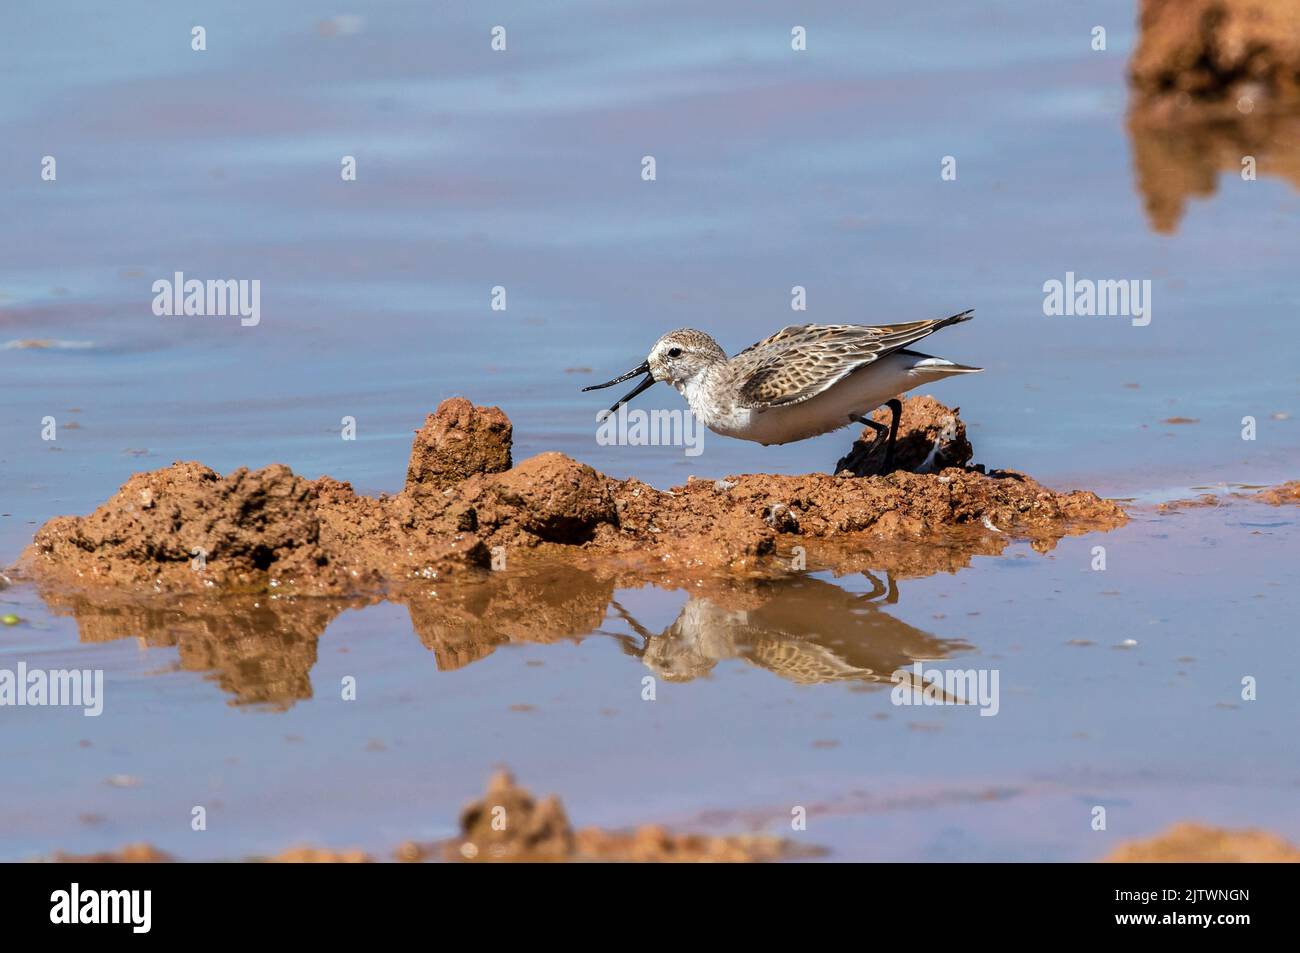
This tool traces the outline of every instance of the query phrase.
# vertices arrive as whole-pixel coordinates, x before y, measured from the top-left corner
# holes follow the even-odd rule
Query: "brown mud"
[[[454,862],[767,862],[822,856],[826,849],[769,835],[753,834],[719,836],[671,832],[658,825],[643,825],[631,831],[609,831],[598,828],[573,829],[560,800],[552,795],[539,801],[503,770],[490,779],[485,795],[462,810],[457,837],[433,843],[403,842],[393,851],[392,859],[401,862],[449,861]],[[1101,861],[1105,863],[1300,863],[1300,848],[1272,833],[1256,829],[1235,830],[1182,821],[1149,838],[1123,842]],[[148,844],[130,844],[118,851],[81,855],[56,851],[49,860],[65,863],[166,863],[178,860]],[[370,863],[377,859],[362,851],[297,846],[270,857],[247,858],[256,862],[293,863]]]
[[[1249,498],[1255,501],[1277,506],[1300,504],[1300,480],[1283,483],[1254,494]]]
[[[1176,230],[1188,198],[1213,196],[1219,173],[1242,174],[1244,156],[1253,159],[1253,174],[1281,177],[1300,190],[1300,0],[1144,0],[1141,9],[1139,42],[1128,67],[1132,96],[1128,118],[1138,182],[1153,228],[1165,234]]]
[[[658,825],[643,825],[631,831],[608,831],[594,827],[574,830],[559,799],[553,796],[539,800],[517,784],[510,773],[502,770],[491,778],[484,796],[465,807],[459,819],[460,833],[450,840],[431,843],[405,841],[394,850],[392,859],[401,862],[445,861],[460,862],[767,862],[816,856],[826,853],[821,847],[804,845],[770,835],[708,835],[671,832]],[[270,857],[247,858],[256,862],[293,863],[368,863],[377,859],[362,851],[297,846]],[[133,863],[172,862],[177,859],[147,844],[131,844],[116,852],[79,855],[57,852],[49,859],[66,863]]]
[[[82,855],[57,851],[48,859],[54,863],[122,864],[131,863],[166,863],[175,862],[175,858],[147,843],[135,843],[126,845],[117,851],[107,851]]]
[[[1157,510],[1162,513],[1176,512],[1180,510],[1224,506],[1243,502],[1279,506],[1300,504],[1300,481],[1290,481],[1273,487],[1269,487],[1251,492],[1236,491],[1225,494],[1206,493],[1196,498],[1170,501],[1158,505]]]
[[[650,862],[760,862],[818,855],[823,851],[769,835],[716,836],[672,833],[656,825],[646,825],[629,832],[611,832],[597,828],[573,829],[559,800],[554,795],[537,802],[528,791],[518,786],[509,772],[500,771],[490,780],[485,796],[464,808],[460,818],[460,835],[449,842],[429,847],[408,843],[398,850],[401,859],[421,859],[439,852],[444,860],[471,861],[602,861]]]
[[[1181,822],[1148,839],[1124,842],[1103,860],[1114,863],[1300,863],[1300,849],[1278,836],[1256,829],[1232,830],[1191,822]]]
[[[404,489],[394,496],[366,497],[334,478],[305,479],[281,464],[223,475],[192,461],[134,475],[92,515],[55,517],[39,529],[20,566],[49,587],[147,592],[349,596],[441,582],[451,576],[473,578],[503,562],[555,554],[606,578],[618,572],[652,573],[668,584],[709,574],[780,575],[793,565],[853,570],[867,553],[879,568],[878,553],[922,541],[936,549],[924,562],[959,563],[971,553],[997,554],[1013,538],[1029,539],[1039,551],[1051,549],[1062,536],[1117,527],[1127,520],[1121,508],[1086,491],[1056,492],[1017,472],[967,466],[972,451],[957,413],[925,396],[906,400],[899,435],[899,464],[932,472],[897,470],[884,476],[747,474],[719,480],[696,480],[664,492],[635,479],[615,480],[558,452],[543,453],[511,466],[511,425],[500,409],[475,407],[461,397],[445,401],[416,435]],[[877,456],[865,434],[847,460]],[[914,553],[889,569],[933,571],[940,566],[910,567]]]

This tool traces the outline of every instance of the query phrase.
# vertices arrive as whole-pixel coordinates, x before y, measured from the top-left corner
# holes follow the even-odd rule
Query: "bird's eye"
[[[675,358],[680,357],[682,353],[682,349],[679,347],[674,347],[668,350],[668,356],[671,358]]]

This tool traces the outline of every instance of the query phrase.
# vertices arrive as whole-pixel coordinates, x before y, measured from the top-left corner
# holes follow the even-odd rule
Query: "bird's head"
[[[654,345],[645,361],[625,374],[605,383],[584,388],[583,392],[608,387],[623,382],[641,374],[646,375],[632,391],[610,408],[611,413],[657,382],[665,381],[680,389],[710,366],[727,360],[725,352],[709,334],[693,329],[678,329],[662,336]]]

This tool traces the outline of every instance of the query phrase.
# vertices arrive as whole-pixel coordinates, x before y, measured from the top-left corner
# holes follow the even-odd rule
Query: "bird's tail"
[[[973,319],[974,315],[974,309],[967,309],[967,310],[940,320],[936,322],[935,329],[944,327]]]
[[[914,372],[922,374],[935,379],[961,374],[978,372],[983,370],[983,368],[955,363],[944,359],[909,351],[905,353],[914,355],[918,358],[910,369]]]
[[[974,314],[973,308],[942,319],[931,319],[888,326],[876,329],[879,336],[877,340],[882,347],[877,353],[881,355],[908,347],[947,326],[970,320]]]

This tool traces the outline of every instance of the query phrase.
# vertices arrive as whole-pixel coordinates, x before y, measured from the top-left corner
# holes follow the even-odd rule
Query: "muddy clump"
[[[1288,505],[1300,505],[1300,480],[1288,482],[1259,492],[1252,497],[1255,501],[1277,506]]]
[[[969,468],[970,445],[956,412],[925,396],[905,401],[898,443],[898,464],[936,472],[915,473],[903,468],[882,476],[753,474],[699,481],[662,491],[636,480],[615,480],[558,452],[543,453],[510,467],[511,424],[496,408],[475,408],[462,398],[445,401],[417,435],[405,487],[397,496],[366,497],[329,476],[307,481],[282,465],[221,475],[195,462],[135,475],[90,517],[56,517],[39,530],[23,561],[42,580],[74,587],[110,586],[136,590],[338,595],[429,582],[504,564],[528,553],[562,555],[573,565],[645,571],[779,573],[790,567],[780,552],[796,544],[815,562],[811,547],[826,543],[827,560],[849,542],[859,549],[887,540],[937,541],[956,532],[970,539],[996,533],[995,552],[1016,536],[1046,550],[1064,535],[1113,528],[1127,519],[1117,506],[1085,491],[1058,493],[1017,472]],[[864,440],[863,460],[879,455]]]
[[[447,859],[540,860],[564,860],[574,853],[574,835],[563,806],[554,795],[537,802],[530,793],[516,784],[512,775],[503,771],[491,777],[484,798],[468,805],[460,815],[460,844],[453,850],[449,845]]]
[[[44,524],[34,541],[41,562],[65,567],[84,581],[125,586],[150,585],[161,578],[169,587],[200,589],[216,586],[226,590],[262,591],[272,573],[290,579],[319,577],[340,571],[321,541],[321,526],[315,510],[318,492],[316,485],[278,464],[254,472],[242,467],[225,477],[194,461],[133,475],[114,496],[87,518],[59,517]]]
[[[891,468],[919,473],[933,473],[952,467],[964,468],[973,457],[973,448],[966,435],[966,428],[959,416],[960,408],[949,408],[927,395],[908,399],[904,406],[891,464]],[[878,473],[883,463],[886,441],[874,428],[866,427],[847,455],[836,464],[835,472],[863,476]],[[872,413],[869,418],[888,427],[891,417],[890,410],[882,407]]]
[[[1128,119],[1139,189],[1154,229],[1165,234],[1175,231],[1188,198],[1214,195],[1219,174],[1279,176],[1300,189],[1300,0],[1144,0],[1141,10],[1139,42],[1128,68],[1132,95]]]
[[[763,862],[823,855],[823,848],[800,845],[771,835],[713,835],[673,833],[657,825],[644,825],[631,831],[607,831],[596,828],[574,830],[559,799],[553,796],[539,800],[517,784],[509,771],[500,771],[490,779],[485,795],[461,811],[458,837],[434,843],[404,841],[393,851],[392,859],[401,862],[447,861],[466,862]],[[249,862],[290,863],[371,863],[377,859],[362,850],[296,846],[275,855],[244,858]],[[48,860],[67,863],[155,863],[176,861],[150,844],[131,844],[118,851],[81,855],[56,851]]]
[[[168,863],[175,862],[175,858],[148,843],[135,843],[127,845],[116,851],[107,851],[82,855],[57,851],[49,858],[52,863],[119,864],[148,863]]]
[[[1184,821],[1151,838],[1123,843],[1103,859],[1106,863],[1300,863],[1300,850],[1282,838],[1261,830],[1249,829],[1237,831]]]
[[[1213,508],[1240,503],[1257,503],[1275,506],[1296,505],[1300,504],[1300,481],[1288,481],[1288,482],[1253,492],[1243,492],[1239,491],[1223,494],[1205,493],[1195,498],[1169,501],[1159,504],[1156,508],[1159,513],[1172,513],[1190,509]]]
[[[619,488],[619,527],[602,527],[596,541],[611,551],[636,549],[643,557],[657,561],[661,568],[700,569],[714,566],[754,570],[777,550],[778,543],[804,546],[810,559],[819,543],[846,542],[856,537],[864,546],[879,540],[942,540],[950,534],[992,533],[1031,539],[1048,549],[1063,535],[1121,526],[1126,517],[1118,507],[1087,492],[1057,493],[1014,471],[983,472],[953,467],[934,475],[897,471],[883,477],[859,478],[811,474],[802,476],[742,475],[722,481],[696,480],[664,493],[631,481]]]
[[[455,484],[477,473],[498,473],[511,469],[512,423],[498,407],[477,407],[464,398],[452,398],[442,403],[435,413],[429,415],[423,427],[417,433],[407,470],[406,491],[422,488],[438,489]]]
[[[307,846],[297,846],[265,859],[270,863],[348,864],[358,864],[373,863],[375,859],[361,850],[337,850]]]
[[[486,794],[462,811],[460,836],[441,846],[441,858],[452,861],[497,862],[541,862],[603,861],[622,862],[756,862],[773,861],[817,852],[772,836],[758,835],[720,836],[672,833],[657,825],[645,825],[633,831],[612,832],[592,827],[574,831],[559,800],[553,796],[537,802],[527,790],[518,786],[509,772],[501,771],[490,780]],[[398,848],[397,859],[418,861],[437,854],[433,849],[409,842]]]

